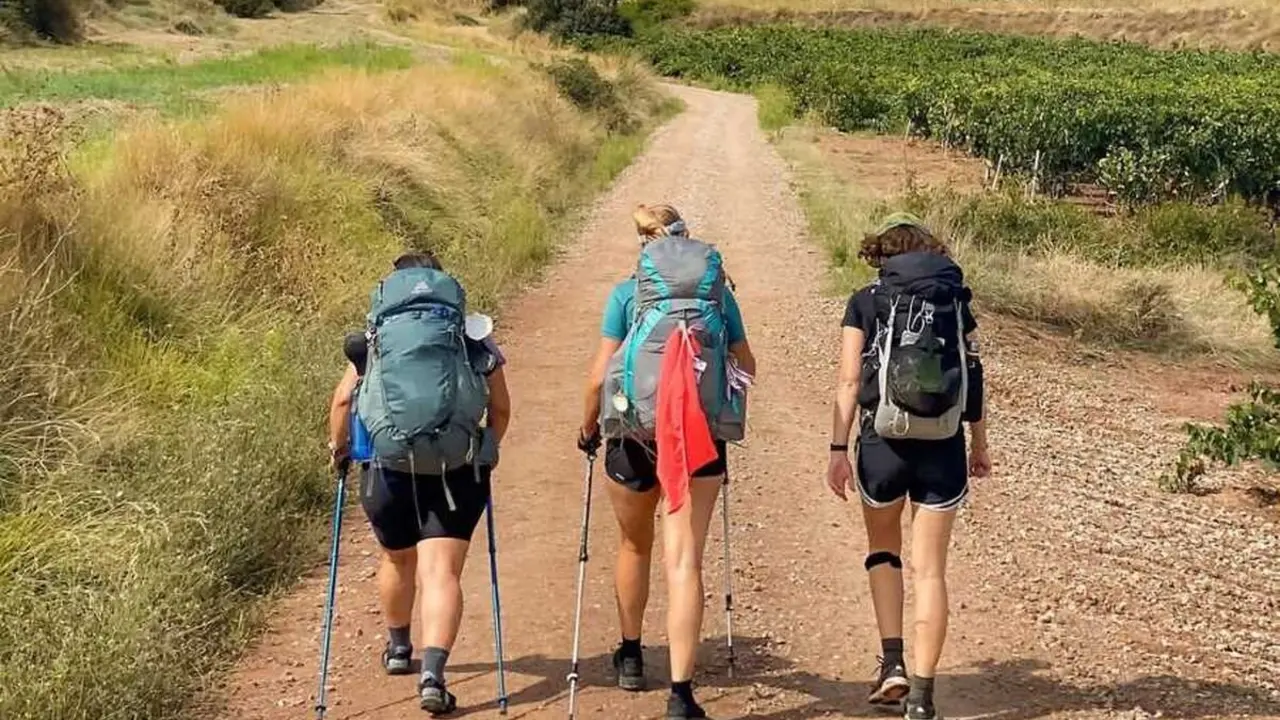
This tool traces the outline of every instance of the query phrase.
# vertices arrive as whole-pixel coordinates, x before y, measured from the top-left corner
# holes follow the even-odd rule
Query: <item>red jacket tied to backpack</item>
[[[657,476],[667,498],[668,513],[679,511],[685,502],[692,473],[717,458],[717,452],[701,402],[694,367],[701,350],[698,340],[694,334],[682,328],[671,333],[665,346],[660,367],[656,401],[655,436],[657,448]]]

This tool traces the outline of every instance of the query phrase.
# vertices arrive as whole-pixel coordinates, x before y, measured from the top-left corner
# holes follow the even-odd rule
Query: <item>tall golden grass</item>
[[[179,717],[190,696],[253,632],[261,599],[297,575],[315,555],[329,495],[322,448],[325,399],[341,369],[340,338],[359,324],[370,286],[404,248],[431,248],[463,280],[474,306],[493,311],[503,296],[552,256],[567,218],[631,159],[639,136],[610,136],[600,120],[569,105],[542,74],[521,63],[490,64],[472,59],[463,64],[372,76],[347,71],[303,87],[243,94],[209,117],[181,122],[143,120],[112,138],[73,143],[57,110],[27,107],[0,117],[0,461],[0,718],[114,719]],[[666,106],[637,71],[624,68],[618,86],[643,128]]]

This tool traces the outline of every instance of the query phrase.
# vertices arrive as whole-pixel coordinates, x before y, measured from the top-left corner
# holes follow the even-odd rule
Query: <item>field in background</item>
[[[703,0],[694,21],[701,26],[782,21],[829,27],[880,27],[915,25],[957,28],[1002,33],[1071,37],[1076,36],[1143,43],[1160,47],[1220,47],[1245,50],[1280,51],[1280,5],[1270,0]]]
[[[674,109],[634,65],[554,62],[551,73],[529,62],[555,60],[545,42],[508,42],[500,58],[477,52],[451,27],[392,23],[377,4],[352,2],[365,44],[306,47],[310,31],[332,40],[330,25],[297,34],[261,31],[294,46],[244,55],[242,32],[224,60],[215,38],[179,60],[167,45],[80,47],[61,65],[50,47],[20,51],[28,68],[3,80],[9,108],[0,110],[0,385],[0,714],[18,720],[54,717],[72,720],[176,717],[257,628],[261,602],[316,560],[332,490],[323,466],[324,407],[341,368],[340,339],[359,324],[370,286],[404,248],[432,248],[463,279],[474,307],[496,313],[503,298],[551,258],[576,210],[629,162],[654,122]],[[205,98],[195,112],[118,114],[108,129],[85,133],[84,105],[120,103],[147,110],[187,96]],[[367,44],[368,37],[384,33],[399,39],[396,46]],[[455,51],[417,36],[451,37]]]

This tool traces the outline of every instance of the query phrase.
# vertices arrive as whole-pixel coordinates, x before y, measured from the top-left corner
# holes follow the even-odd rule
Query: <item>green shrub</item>
[[[275,7],[273,0],[213,0],[229,14],[243,18],[262,18],[270,14]]]
[[[61,43],[72,43],[83,39],[83,29],[81,17],[83,9],[83,0],[7,0],[0,8],[0,26],[8,29],[17,36],[32,36]]]
[[[598,35],[609,36],[631,36],[632,30],[629,22],[619,14],[616,4],[611,0],[526,0],[524,4],[527,10],[525,26],[534,31],[546,33],[558,39],[567,40]]]
[[[1249,387],[1249,400],[1229,406],[1223,426],[1212,426],[1190,423],[1185,426],[1188,439],[1174,464],[1174,468],[1159,479],[1160,487],[1171,492],[1196,492],[1199,488],[1198,481],[1207,471],[1209,461],[1230,465],[1248,461],[1262,461],[1274,468],[1280,465],[1280,388],[1254,381]],[[1235,284],[1247,294],[1255,311],[1266,317],[1271,325],[1276,347],[1280,350],[1280,260],[1264,264],[1252,272],[1239,277]]]
[[[633,129],[634,121],[626,110],[614,84],[599,73],[591,63],[579,56],[557,62],[546,69],[561,94],[581,110],[592,113],[600,117],[610,131],[627,132]]]
[[[1278,255],[1280,244],[1263,211],[1237,200],[1210,206],[1181,202],[1162,203],[1109,219],[1077,205],[1041,197],[1028,200],[1019,190],[962,197],[951,193],[912,192],[904,199],[909,208],[924,215],[937,207],[945,207],[952,226],[973,238],[975,244],[984,250],[1033,253],[1064,252],[1109,266],[1124,267],[1168,267],[1206,265],[1232,269],[1249,269]]]
[[[1182,202],[1163,203],[1140,209],[1132,221],[1146,240],[1141,249],[1152,258],[1164,258],[1187,262],[1226,264],[1246,268],[1256,266],[1259,260],[1274,257],[1279,249],[1275,230],[1270,227],[1266,213],[1258,208],[1236,200],[1219,205],[1206,206]]]
[[[618,13],[629,22],[634,32],[639,33],[653,29],[665,22],[686,17],[692,14],[696,8],[696,0],[624,0],[618,6]]]

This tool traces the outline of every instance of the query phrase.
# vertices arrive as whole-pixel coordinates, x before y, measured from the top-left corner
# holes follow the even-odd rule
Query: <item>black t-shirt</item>
[[[881,284],[878,279],[852,294],[848,300],[841,326],[860,329],[865,334],[858,402],[865,411],[861,413],[862,428],[865,432],[874,420],[874,410],[879,398],[878,374],[880,369],[878,347],[883,344],[887,318],[878,318],[876,306],[876,295]],[[977,357],[977,346],[968,336],[978,327],[968,302],[961,305],[963,331],[966,337],[966,352],[971,355],[971,361]]]

